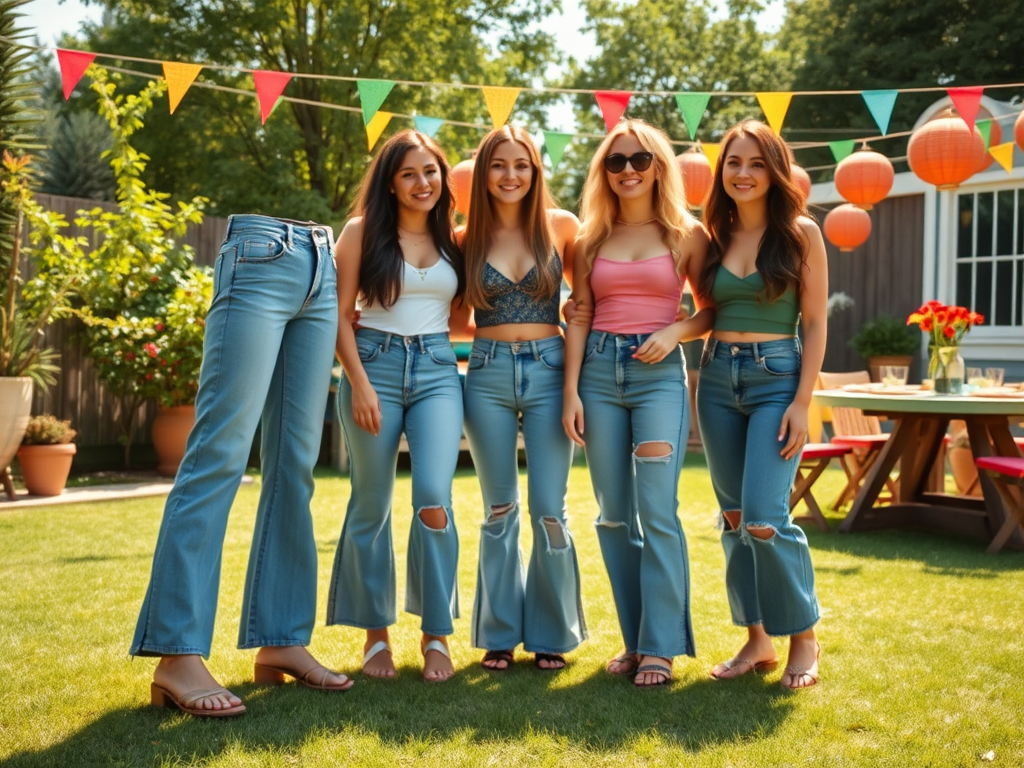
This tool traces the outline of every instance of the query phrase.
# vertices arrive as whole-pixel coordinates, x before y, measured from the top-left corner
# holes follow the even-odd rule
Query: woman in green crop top
[[[779,664],[772,636],[790,637],[788,663],[780,683],[791,690],[816,685],[820,649],[814,627],[820,617],[810,556],[803,531],[790,521],[788,499],[808,428],[808,405],[824,356],[826,337],[827,265],[820,229],[806,213],[805,200],[791,178],[789,149],[766,125],[748,119],[733,128],[725,135],[712,189],[704,213],[711,241],[698,290],[704,301],[716,307],[716,322],[703,356],[697,394],[697,412],[709,468],[722,515],[727,590],[734,623],[747,628],[747,640],[735,657],[713,667],[712,676],[723,681],[753,671],[771,671]],[[803,340],[796,337],[799,318]]]

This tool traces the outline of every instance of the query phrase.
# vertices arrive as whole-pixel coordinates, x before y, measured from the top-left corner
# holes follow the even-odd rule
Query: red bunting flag
[[[601,111],[607,131],[611,131],[618,122],[627,108],[633,92],[619,91],[595,91],[595,98]]]
[[[257,70],[253,72],[254,83],[260,106],[261,116],[261,122],[265,124],[268,117],[282,94],[284,89],[293,75],[289,73],[275,71]]]
[[[969,128],[973,128],[979,110],[984,88],[980,86],[972,87],[957,87],[946,89],[957,111],[967,124]]]
[[[96,57],[93,53],[61,49],[57,49],[57,55],[60,67],[64,99],[68,100],[75,87]]]

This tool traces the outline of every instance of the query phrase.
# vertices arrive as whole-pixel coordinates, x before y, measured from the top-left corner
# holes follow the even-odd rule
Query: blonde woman
[[[670,682],[674,656],[695,654],[689,609],[689,577],[685,538],[677,514],[677,489],[689,426],[685,365],[679,342],[704,334],[712,325],[708,311],[698,311],[691,319],[675,322],[685,281],[697,282],[709,239],[702,225],[686,212],[682,180],[666,134],[640,120],[620,122],[605,138],[591,163],[582,198],[581,229],[575,247],[579,272],[572,297],[583,311],[569,326],[566,342],[563,424],[569,437],[585,448],[599,507],[597,530],[616,605],[625,650],[606,665],[611,674],[636,674],[634,683],[642,688]]]

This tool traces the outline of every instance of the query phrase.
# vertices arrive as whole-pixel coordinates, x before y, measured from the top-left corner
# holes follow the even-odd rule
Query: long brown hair
[[[402,290],[404,270],[403,255],[399,244],[397,199],[390,191],[391,182],[409,150],[421,147],[427,149],[436,159],[441,175],[440,198],[428,215],[428,226],[434,243],[443,258],[451,264],[458,277],[458,295],[464,291],[465,275],[462,253],[455,242],[453,232],[453,194],[451,186],[449,165],[439,146],[429,136],[408,128],[396,134],[386,141],[373,160],[362,182],[353,206],[353,215],[363,216],[362,256],[359,277],[359,288],[365,302],[389,308],[398,300]]]
[[[486,135],[479,146],[474,163],[468,221],[463,246],[466,268],[466,299],[471,306],[483,309],[491,308],[483,283],[484,266],[492,244],[492,233],[495,223],[490,197],[487,190],[488,172],[494,153],[501,144],[508,142],[518,143],[527,151],[532,167],[531,187],[522,201],[520,222],[528,248],[533,254],[537,264],[535,285],[527,292],[534,300],[543,301],[551,298],[561,286],[551,270],[553,243],[548,211],[554,204],[546,187],[539,153],[528,133],[520,127],[503,126]]]
[[[580,212],[581,227],[577,238],[576,251],[589,272],[602,243],[610,236],[615,221],[619,216],[618,198],[609,186],[603,162],[614,140],[621,135],[632,134],[645,150],[653,154],[657,175],[654,188],[654,207],[657,220],[664,231],[664,239],[670,250],[678,270],[684,255],[684,242],[698,222],[686,209],[683,180],[668,138],[661,130],[643,121],[633,119],[620,122],[607,135],[594,154],[583,189]]]
[[[725,191],[722,174],[731,143],[736,139],[751,138],[758,144],[770,177],[770,184],[767,194],[767,226],[759,245],[755,266],[766,284],[761,299],[773,302],[792,286],[799,294],[805,243],[797,218],[807,214],[804,197],[791,176],[791,153],[787,145],[765,124],[755,120],[744,120],[730,129],[723,138],[711,191],[704,209],[704,219],[711,241],[699,283],[700,294],[710,295],[716,273],[730,244],[736,209],[736,204]]]

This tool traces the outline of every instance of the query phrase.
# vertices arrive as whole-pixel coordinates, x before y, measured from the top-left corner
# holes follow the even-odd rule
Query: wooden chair
[[[843,464],[847,474],[847,484],[833,506],[837,509],[855,498],[861,484],[889,438],[888,434],[883,432],[878,417],[867,416],[859,408],[834,407],[829,409],[823,409],[823,419],[830,419],[833,433],[832,444],[850,448],[851,452]],[[848,384],[868,384],[871,380],[868,370],[842,373],[820,372],[818,379],[819,387],[825,389],[838,389]],[[888,477],[885,484],[890,494],[879,497],[879,501],[892,501],[897,492],[896,481]]]
[[[996,488],[1009,514],[987,549],[987,553],[994,553],[999,551],[1019,526],[1024,527],[1024,457],[1008,457],[989,456],[975,458],[975,463],[979,470],[986,472]]]
[[[846,466],[845,458],[853,450],[846,446],[835,445],[830,443],[810,443],[805,445],[802,452],[789,502],[789,506],[791,513],[799,501],[803,500],[808,507],[809,515],[795,516],[794,521],[809,521],[814,523],[821,532],[828,532],[830,528],[822,512],[811,491],[813,485],[828,466],[833,458],[837,458],[849,477],[849,470]]]

